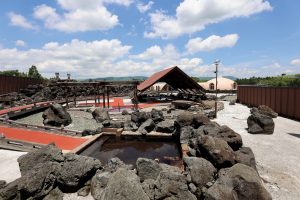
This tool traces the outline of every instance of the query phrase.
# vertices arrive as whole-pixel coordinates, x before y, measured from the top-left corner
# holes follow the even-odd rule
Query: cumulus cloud
[[[165,39],[174,38],[184,34],[191,34],[203,30],[207,25],[211,24],[218,23],[227,19],[239,17],[247,17],[254,14],[259,13],[263,11],[272,10],[272,8],[269,2],[264,0],[185,0],[176,8],[176,16],[172,16],[168,15],[162,11],[157,11],[150,14],[151,28],[150,32],[145,32],[145,37],[151,38],[160,37]]]
[[[55,9],[44,4],[43,5],[37,6],[34,10],[34,16],[38,19],[43,20],[45,24],[45,28],[54,29],[65,32],[81,32],[95,30],[107,30],[117,25],[118,23],[118,17],[112,14],[103,6],[98,6],[93,8],[83,9],[75,9],[71,8],[62,15],[58,14]]]
[[[18,69],[21,71],[27,71],[29,66],[36,65],[39,71],[46,77],[52,77],[55,71],[62,74],[71,73],[73,78],[91,78],[111,76],[148,75],[168,67],[178,66],[191,75],[199,75],[200,72],[203,72],[203,61],[199,58],[190,58],[184,57],[171,43],[163,47],[155,45],[148,48],[139,54],[131,55],[130,52],[132,46],[122,44],[118,39],[106,40],[98,40],[89,42],[75,39],[67,43],[62,44],[55,42],[50,42],[37,49],[19,50],[17,48],[7,49],[0,49],[0,64],[5,70],[14,69]]]
[[[140,11],[138,12],[144,13],[151,9],[151,8],[154,3],[153,1],[150,1],[146,4],[145,4],[142,2],[138,2],[137,5],[137,9]]]
[[[292,65],[296,66],[300,66],[300,59],[294,59],[289,63]]]
[[[16,42],[15,40],[15,45],[18,46],[22,47],[26,46],[26,43],[22,40],[17,40]]]
[[[107,30],[112,28],[119,24],[118,16],[113,14],[106,8],[105,4],[115,4],[123,6],[129,6],[132,2],[132,0],[57,0],[59,6],[63,9],[63,13],[59,13],[56,9],[45,4],[40,5],[34,8],[34,14],[33,14],[35,18],[43,21],[46,28],[53,29],[65,32],[80,32],[98,30]]]
[[[47,43],[42,48],[36,49],[30,49],[22,51],[15,48],[11,49],[0,49],[0,66],[2,66],[6,69],[18,69],[22,71],[26,71],[30,65],[36,65],[42,74],[49,77],[56,71],[64,73],[70,72],[76,77],[91,77],[107,75],[111,72],[115,72],[113,69],[113,63],[122,58],[129,53],[132,46],[124,45],[117,39],[96,41],[88,42],[75,39],[68,43],[61,44],[54,42]]]
[[[230,35],[221,36],[213,35],[203,40],[203,39],[198,37],[189,40],[185,47],[186,47],[187,51],[192,54],[201,51],[210,51],[221,48],[232,47],[236,44],[239,38],[238,34],[228,34]]]
[[[8,16],[10,21],[10,25],[15,26],[21,27],[27,29],[36,29],[36,27],[31,23],[23,16],[19,14],[13,13],[15,12],[11,12],[7,14],[9,15]]]
[[[137,63],[141,66],[140,67],[139,71],[144,74],[150,74],[158,71],[168,67],[177,66],[184,70],[185,71],[190,74],[198,74],[199,69],[202,67],[203,61],[201,58],[189,58],[183,57],[183,55],[176,49],[174,45],[170,44],[169,44],[164,47],[160,47],[156,45],[152,46],[148,48],[143,52],[139,54],[135,55],[131,55],[130,58],[133,62]]]
[[[281,65],[277,62],[275,62],[273,63],[262,67],[262,69],[267,69],[272,70],[276,69],[281,68]]]

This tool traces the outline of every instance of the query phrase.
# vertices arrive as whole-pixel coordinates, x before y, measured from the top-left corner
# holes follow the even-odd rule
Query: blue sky
[[[69,72],[76,78],[140,75],[148,76],[159,70],[176,65],[189,74],[195,76],[214,76],[212,63],[219,58],[222,62],[220,69],[221,75],[230,75],[241,77],[279,75],[283,73],[300,73],[300,26],[298,20],[300,16],[299,8],[300,2],[293,0],[184,0],[143,1],[139,0],[55,0],[51,1],[15,0],[1,0],[0,7],[0,70],[18,69],[26,72],[31,65],[36,65],[41,73],[47,77],[53,76],[54,72],[59,72],[64,76]]]

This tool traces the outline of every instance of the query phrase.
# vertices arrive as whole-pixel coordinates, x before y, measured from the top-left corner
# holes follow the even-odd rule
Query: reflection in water
[[[160,162],[168,164],[175,165],[180,161],[180,154],[179,149],[175,142],[168,140],[159,139],[153,140],[147,140],[136,137],[129,139],[123,139],[116,137],[112,136],[102,137],[82,152],[81,155],[90,156],[99,159],[102,163],[106,163],[110,158],[117,157],[126,163],[135,165],[137,158],[142,157],[153,159],[159,159]]]

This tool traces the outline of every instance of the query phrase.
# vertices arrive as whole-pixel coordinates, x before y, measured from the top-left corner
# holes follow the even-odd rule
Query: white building
[[[218,77],[218,86],[217,84],[218,90],[236,90],[237,88],[237,83],[234,81],[230,79],[222,77]],[[214,78],[206,82],[203,82],[197,83],[201,86],[206,90],[215,90],[216,88],[216,78]]]

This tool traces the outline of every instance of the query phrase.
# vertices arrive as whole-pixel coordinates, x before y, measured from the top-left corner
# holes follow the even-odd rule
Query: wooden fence
[[[4,75],[0,75],[0,95],[5,94],[12,92],[17,92],[21,89],[23,89],[27,88],[28,85],[40,84],[44,81],[40,79],[22,77],[8,76]]]
[[[290,118],[300,120],[300,87],[277,87],[255,86],[251,86],[239,85],[237,92],[237,98],[239,102],[248,105],[252,106],[267,105],[275,111],[280,115]]]

